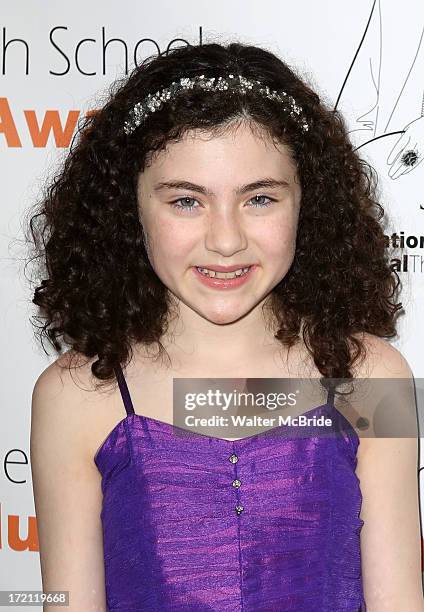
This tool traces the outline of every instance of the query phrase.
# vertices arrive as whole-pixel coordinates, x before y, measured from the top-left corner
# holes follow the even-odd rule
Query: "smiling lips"
[[[224,289],[228,289],[238,287],[246,282],[251,276],[253,270],[257,267],[254,265],[248,265],[243,268],[232,266],[233,271],[229,272],[228,267],[225,273],[217,272],[211,268],[202,268],[194,267],[193,270],[200,281],[208,287]]]
[[[242,263],[235,265],[231,266],[213,265],[207,265],[209,264],[195,266],[198,268],[203,269],[207,269],[212,271],[223,272],[233,272],[237,270],[247,268],[252,266],[254,264],[246,263]]]

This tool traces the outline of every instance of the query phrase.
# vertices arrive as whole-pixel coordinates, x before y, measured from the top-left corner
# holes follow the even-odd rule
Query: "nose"
[[[243,222],[237,210],[232,210],[228,207],[220,210],[211,211],[206,221],[205,238],[205,248],[210,251],[215,252],[228,257],[239,251],[246,249],[248,243],[245,228]]]

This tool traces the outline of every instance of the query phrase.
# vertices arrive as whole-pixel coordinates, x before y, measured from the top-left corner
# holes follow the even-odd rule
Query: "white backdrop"
[[[265,2],[215,0],[209,4],[188,0],[159,0],[154,3],[73,0],[67,4],[49,1],[3,4],[0,19],[0,135],[2,199],[0,212],[1,340],[2,408],[0,442],[0,590],[42,590],[29,458],[30,406],[32,390],[38,375],[57,355],[46,357],[35,341],[29,319],[35,312],[20,260],[23,255],[21,223],[26,210],[37,198],[46,174],[68,150],[78,115],[98,107],[102,94],[113,80],[133,67],[135,51],[138,64],[144,57],[183,43],[243,41],[265,46],[298,68],[327,102],[345,112],[354,142],[379,173],[381,201],[395,221],[393,232],[405,237],[407,254],[398,272],[406,289],[401,299],[407,313],[400,321],[399,340],[392,342],[407,358],[416,379],[424,378],[422,354],[424,328],[419,319],[424,303],[424,195],[421,188],[424,176],[424,164],[418,164],[411,172],[403,174],[398,162],[400,131],[404,129],[408,146],[424,154],[423,81],[424,67],[424,3],[420,0],[403,0],[401,7],[396,0],[323,0],[319,2],[272,0]],[[417,380],[418,407],[422,413],[423,393]],[[422,452],[419,465],[424,468]]]

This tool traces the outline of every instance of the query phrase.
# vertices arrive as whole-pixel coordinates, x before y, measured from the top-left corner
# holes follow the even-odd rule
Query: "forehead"
[[[242,124],[226,126],[217,131],[193,130],[187,131],[180,140],[169,142],[164,149],[154,154],[145,169],[146,176],[156,177],[163,174],[189,172],[211,177],[215,175],[233,177],[237,182],[240,178],[240,173],[248,175],[262,171],[275,173],[283,171],[290,176],[296,174],[296,164],[289,146],[272,138],[262,127],[243,122]]]

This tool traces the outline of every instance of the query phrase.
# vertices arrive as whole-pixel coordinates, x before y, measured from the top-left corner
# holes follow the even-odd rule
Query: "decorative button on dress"
[[[107,611],[168,612],[365,612],[361,570],[360,533],[363,523],[359,516],[362,502],[359,480],[355,474],[359,436],[334,405],[332,389],[326,403],[304,413],[308,417],[325,415],[331,418],[335,435],[321,435],[311,427],[311,435],[294,436],[282,435],[279,427],[245,438],[233,441],[181,430],[176,434],[174,425],[135,413],[122,369],[118,368],[116,373],[127,416],[116,425],[96,452],[94,461],[102,477],[103,503],[101,513],[103,532]]]

